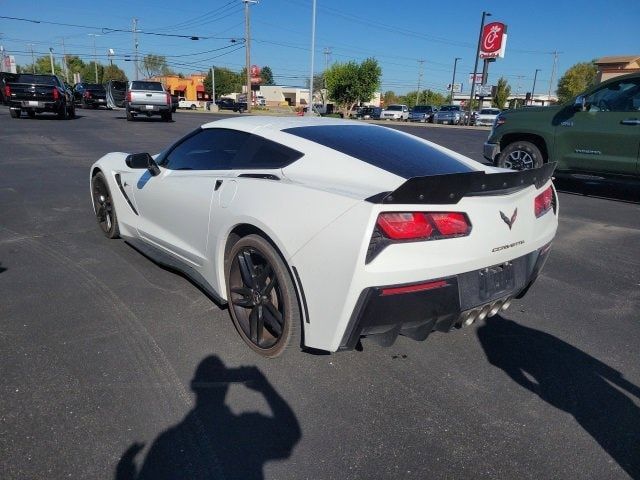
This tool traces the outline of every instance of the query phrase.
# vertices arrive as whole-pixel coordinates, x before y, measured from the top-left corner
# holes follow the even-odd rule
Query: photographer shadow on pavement
[[[153,480],[186,479],[193,480],[240,479],[253,480],[263,479],[263,466],[267,461],[288,458],[301,436],[299,424],[292,410],[256,367],[227,368],[217,356],[209,356],[199,363],[190,385],[196,396],[196,404],[180,423],[160,434],[151,446],[141,467],[136,467],[135,458],[145,445],[137,443],[132,444],[122,456],[116,468],[115,480]],[[239,383],[263,395],[272,412],[271,416],[253,412],[235,415],[224,401],[231,383]]]
[[[551,405],[572,415],[584,430],[633,478],[640,478],[640,410],[628,396],[635,397],[640,401],[640,388],[625,379],[621,373],[556,337],[538,330],[523,326],[499,316],[486,319],[486,324],[478,328],[478,337],[490,363],[500,368],[513,380]]]

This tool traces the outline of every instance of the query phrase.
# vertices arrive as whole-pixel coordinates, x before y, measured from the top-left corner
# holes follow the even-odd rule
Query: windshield
[[[500,110],[498,109],[482,109],[480,112],[481,115],[496,115],[500,113]]]
[[[432,111],[432,107],[430,106],[423,106],[419,105],[415,107],[414,107],[413,111],[416,112],[430,112]]]
[[[44,85],[52,85],[50,86],[58,85],[57,77],[50,75],[43,75],[23,74],[19,74],[15,80],[15,83],[37,84]]]
[[[142,81],[133,81],[131,84],[131,90],[138,90],[157,91],[162,92],[163,90],[162,84],[158,82]]]
[[[386,109],[389,111],[401,111],[403,107],[401,106],[403,105],[391,105]]]

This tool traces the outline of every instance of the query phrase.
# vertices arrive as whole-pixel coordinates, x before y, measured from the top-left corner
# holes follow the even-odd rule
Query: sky
[[[489,70],[489,84],[495,84],[501,75],[507,79],[515,94],[530,91],[537,68],[536,94],[548,92],[555,50],[559,52],[557,72],[552,86],[554,91],[560,75],[573,64],[603,56],[640,54],[640,41],[637,34],[640,23],[640,0],[552,1],[493,0],[489,2],[461,0],[447,2],[424,0],[317,0],[315,61],[314,70],[318,72],[335,62],[360,61],[368,57],[376,57],[382,68],[381,91],[392,90],[400,94],[417,89],[419,78],[421,87],[444,92],[452,77],[454,58],[459,56],[456,83],[463,82],[463,92],[469,92],[469,74],[473,70],[479,27],[483,9],[493,14],[487,21],[500,21],[508,25],[508,39],[504,58],[492,63]],[[140,54],[165,55],[172,70],[186,74],[207,69],[212,65],[239,70],[245,65],[243,4],[241,0],[169,1],[114,0],[110,1],[68,2],[37,0],[30,2],[0,1],[0,16],[68,24],[67,26],[28,22],[0,18],[0,45],[21,64],[31,64],[31,48],[38,54],[48,54],[50,46],[60,60],[63,38],[67,54],[76,54],[88,61],[92,60],[94,38],[99,62],[107,63],[107,49],[115,50],[114,61],[133,79],[133,63],[125,61],[125,55],[133,55],[132,18],[138,21]],[[261,0],[251,6],[251,63],[272,68],[277,85],[304,86],[310,74],[311,48],[312,0]],[[208,37],[194,40],[180,36]]]

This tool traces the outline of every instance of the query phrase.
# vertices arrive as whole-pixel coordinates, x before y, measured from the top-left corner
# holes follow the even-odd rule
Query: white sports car
[[[384,127],[336,119],[242,117],[207,123],[154,157],[146,153],[108,153],[90,168],[92,202],[100,226],[108,238],[122,237],[135,248],[159,263],[183,273],[221,305],[228,305],[233,323],[243,340],[255,351],[267,357],[275,357],[288,347],[304,347],[332,351],[355,348],[364,337],[390,346],[400,334],[422,341],[433,331],[449,331],[507,308],[512,298],[524,295],[542,268],[558,225],[558,202],[551,180],[554,164],[527,171],[508,171],[484,165],[420,138]]]

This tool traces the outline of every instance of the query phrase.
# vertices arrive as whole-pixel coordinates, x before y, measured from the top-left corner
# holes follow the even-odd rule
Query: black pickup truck
[[[247,105],[246,101],[242,102],[237,102],[230,98],[221,98],[215,102],[220,110],[233,110],[234,112],[238,112],[242,113],[243,111],[247,110]]]
[[[75,108],[73,100],[73,94],[57,76],[51,75],[29,74],[19,74],[4,85],[5,93],[10,109],[11,118],[19,118],[24,110],[30,118],[34,118],[37,113],[48,112],[57,114],[60,119],[75,118]]]

